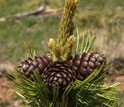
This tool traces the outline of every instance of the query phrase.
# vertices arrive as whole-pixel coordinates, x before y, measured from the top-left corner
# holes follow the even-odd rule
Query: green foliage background
[[[38,54],[38,55],[47,51],[46,45],[49,37],[51,37],[56,38],[58,33],[57,34],[60,18],[56,16],[46,17],[48,18],[42,18],[38,20],[33,17],[34,16],[30,16],[28,17],[22,17],[20,21],[16,21],[4,22],[0,23],[0,46],[1,52],[0,50],[0,55],[3,60],[9,60],[13,62],[14,63],[18,62],[22,60],[22,56],[25,57],[27,53],[28,53],[30,49],[36,49]],[[117,8],[123,8],[124,4],[123,0],[80,0],[79,6],[75,16],[75,20],[74,21],[77,27],[79,27],[79,32],[81,33],[87,29],[102,29],[106,31],[107,31],[107,36],[108,40],[114,39],[115,40],[121,40],[122,26],[124,25],[123,20],[124,16],[124,12],[121,11],[123,10],[114,10]],[[30,0],[30,2],[27,0],[20,0],[22,1],[16,0],[1,0],[0,3],[0,18],[18,13],[32,10],[37,9],[42,3],[46,3],[48,7],[56,9],[58,8],[62,8],[64,5],[64,1],[62,0]],[[118,17],[118,22],[115,18],[116,14],[119,18]],[[119,17],[118,14],[122,14]]]

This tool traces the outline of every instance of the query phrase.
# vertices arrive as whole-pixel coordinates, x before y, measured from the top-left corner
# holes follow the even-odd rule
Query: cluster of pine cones
[[[83,80],[89,76],[95,69],[100,67],[102,64],[103,62],[105,65],[106,61],[106,59],[103,54],[102,56],[101,54],[96,52],[91,52],[93,53],[84,53],[77,55],[76,55],[72,57],[66,61],[58,61],[54,62],[52,61],[52,57],[50,53],[49,53],[45,55],[40,57],[36,57],[32,59],[33,58],[29,58],[21,63],[17,68],[18,68],[18,71],[25,75],[27,78],[32,79],[33,73],[33,72],[37,70],[41,76],[41,77],[45,83],[49,88],[51,88],[55,85],[60,86],[58,87],[63,88],[67,87],[68,84],[75,81],[77,79],[82,81]]]

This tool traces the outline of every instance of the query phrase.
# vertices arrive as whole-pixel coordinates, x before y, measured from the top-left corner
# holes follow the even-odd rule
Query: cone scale
[[[38,57],[34,56],[36,57],[32,59],[33,58],[29,58],[22,62],[21,63],[17,68],[17,70],[26,76],[27,78],[32,79],[31,75],[32,77],[34,75],[33,72],[37,70],[41,76],[41,74],[42,74],[45,67],[51,62],[52,62],[52,59],[50,54],[49,53],[43,56]]]
[[[104,55],[101,54],[96,52],[91,52],[93,53],[84,53],[77,55],[76,55],[73,57],[72,58],[70,61],[70,62],[72,65],[73,67],[74,65],[74,70],[76,71],[77,79],[82,80],[83,80],[89,76],[96,68],[101,68],[99,67],[103,64],[101,63],[106,63],[106,57],[105,59]]]
[[[50,64],[44,69],[43,76],[42,76],[44,81],[46,84],[50,89],[53,88],[54,85],[59,86],[60,89],[62,90],[66,88],[68,84],[75,81],[76,79],[76,74],[73,68],[69,62],[67,61],[57,61],[55,62]]]

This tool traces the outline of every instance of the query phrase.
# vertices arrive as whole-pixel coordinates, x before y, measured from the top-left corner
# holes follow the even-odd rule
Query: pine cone
[[[102,55],[100,53],[94,52],[92,53],[84,53],[77,55],[75,55],[75,56],[71,58],[70,62],[74,67],[75,72],[76,70],[77,79],[82,80],[83,80],[89,76],[96,68],[100,68],[100,67],[102,64],[103,62],[105,65],[106,61],[106,58]]]
[[[34,56],[36,57],[34,59],[30,58],[29,58],[26,60],[22,62],[21,63],[17,68],[17,70],[26,76],[27,78],[32,79],[31,75],[33,75],[33,73],[36,69],[38,71],[40,75],[42,74],[45,67],[51,62],[52,62],[52,59],[50,53],[47,54],[43,56],[39,57]]]
[[[52,63],[47,66],[48,67],[44,69],[43,75],[43,79],[46,84],[47,85],[49,89],[53,89],[51,88],[55,85],[60,87],[58,88],[62,90],[66,88],[66,87],[70,82],[74,82],[76,78],[76,74],[73,68],[69,62],[65,61],[61,62],[63,61],[57,61],[53,63]]]

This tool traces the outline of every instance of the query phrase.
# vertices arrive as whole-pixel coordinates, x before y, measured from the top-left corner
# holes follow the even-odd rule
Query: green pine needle
[[[89,52],[92,46],[94,41],[96,38],[96,36],[95,35],[91,37],[90,33],[89,32],[86,34],[84,33],[82,37],[82,38],[81,46],[79,42],[81,41],[79,40],[80,38],[79,32],[77,28],[77,42],[76,49],[76,53],[78,53],[87,52],[85,53]],[[79,48],[80,47],[80,50]]]

